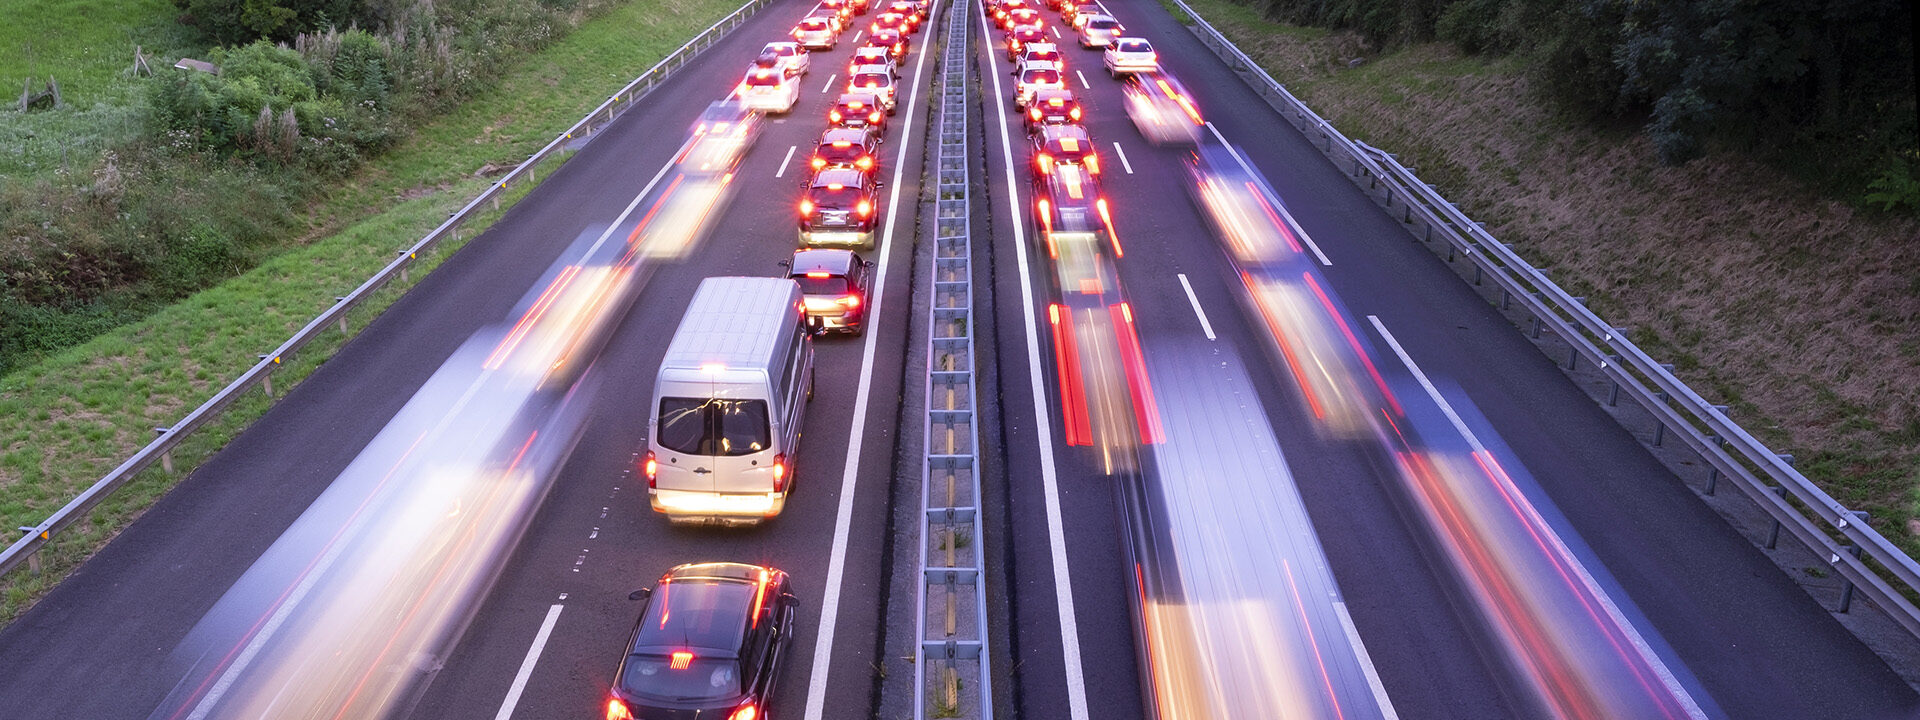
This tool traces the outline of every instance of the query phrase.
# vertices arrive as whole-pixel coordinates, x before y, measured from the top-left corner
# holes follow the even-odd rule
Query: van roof
[[[788,338],[780,331],[794,322],[801,312],[801,294],[797,283],[787,278],[716,277],[704,280],[699,287],[663,359],[662,368],[695,369],[716,364],[731,369],[765,369],[771,361],[776,345]]]

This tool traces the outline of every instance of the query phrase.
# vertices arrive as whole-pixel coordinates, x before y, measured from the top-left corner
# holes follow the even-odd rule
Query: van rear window
[[[663,447],[678,453],[711,456],[742,456],[767,450],[772,445],[766,401],[667,397],[662,399],[657,426],[657,440]]]

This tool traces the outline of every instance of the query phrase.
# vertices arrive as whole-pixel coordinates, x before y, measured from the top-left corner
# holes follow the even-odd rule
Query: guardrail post
[[[274,395],[272,384],[272,380],[271,369],[268,372],[262,375],[263,387],[266,396],[271,399]],[[261,360],[269,359],[270,355],[261,354],[256,357]],[[275,359],[275,365],[279,361]]]
[[[346,314],[344,312],[339,316],[337,324],[343,335],[348,334],[348,322]],[[336,304],[343,302],[348,298],[343,296],[335,296]]]
[[[1777,518],[1775,518],[1767,541],[1764,548],[1771,550],[1776,549],[1777,543],[1782,527],[1781,521]],[[1783,499],[1787,497],[1787,492],[1784,486],[1776,485],[1772,485],[1767,489]]]
[[[1607,401],[1608,407],[1616,407],[1621,387],[1620,383],[1616,380],[1610,380],[1610,389]],[[1623,358],[1617,354],[1607,354],[1607,363],[1617,366],[1622,362]]]
[[[27,561],[29,572],[38,575],[42,570],[42,566],[40,554],[37,550],[28,555]],[[17,529],[29,535],[34,533],[36,528],[28,526],[22,526]]]
[[[164,473],[171,474],[175,473],[170,449],[162,453],[161,462]],[[154,427],[153,430],[157,436],[163,436],[172,431],[170,427]]]
[[[1836,612],[1844,614],[1849,612],[1851,604],[1855,591],[1855,584],[1849,579],[1844,579],[1844,584],[1840,601]],[[1855,545],[1851,545],[1844,549],[1857,560],[1862,556],[1862,547]],[[1838,564],[1838,556],[1834,555],[1830,560],[1833,564]]]
[[[1653,446],[1658,447],[1662,447],[1666,428],[1666,424],[1664,420],[1656,416],[1657,423],[1652,442]],[[1670,395],[1664,391],[1656,391],[1654,394],[1663,405],[1670,402]]]

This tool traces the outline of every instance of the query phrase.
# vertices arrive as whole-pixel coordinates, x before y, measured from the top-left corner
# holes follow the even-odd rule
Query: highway
[[[1129,310],[1105,332],[1139,339],[1135,361],[1118,340],[1135,408],[1154,396],[1155,429],[1116,454],[1071,441],[1047,310],[1054,293],[1032,221],[1024,132],[1011,108],[1007,59],[976,3],[939,1],[901,68],[900,108],[882,143],[880,273],[865,336],[823,338],[793,493],[782,516],[756,529],[674,528],[650,510],[636,460],[646,445],[653,375],[696,285],[710,275],[776,275],[791,251],[804,160],[844,79],[860,17],[833,51],[814,54],[794,111],[770,118],[734,172],[734,192],[686,256],[658,260],[593,363],[577,440],[509,554],[479,582],[480,597],[446,649],[357,670],[368,676],[401,674],[391,718],[598,718],[638,607],[626,597],[680,562],[726,560],[772,565],[789,572],[800,600],[799,629],[772,708],[783,718],[858,718],[878,714],[880,677],[908,666],[879,652],[892,605],[914,599],[886,595],[888,482],[918,474],[895,466],[895,444],[920,421],[900,416],[902,395],[919,392],[908,352],[929,102],[940,18],[974,23],[982,151],[973,169],[981,281],[979,356],[994,363],[983,409],[998,409],[999,438],[988,437],[988,558],[998,558],[994,637],[1001,716],[1047,719],[1244,716],[1268,662],[1300,668],[1300,714],[1314,717],[1523,718],[1547,715],[1528,670],[1502,651],[1500,622],[1435,538],[1392,453],[1316,422],[1246,295],[1247,286],[1187,190],[1189,150],[1150,144],[1122,112],[1122,87],[1065,31],[1069,87],[1087,107],[1118,245],[1112,268]],[[1314,247],[1310,264],[1399,399],[1453,421],[1498,459],[1529,506],[1647,647],[1633,656],[1666,667],[1672,682],[1657,695],[1687,698],[1699,718],[1904,717],[1916,708],[1915,692],[1659,464],[1429,252],[1410,238],[1154,1],[1113,0],[1106,6],[1194,91],[1212,142],[1230,143],[1267,182]],[[585,238],[625,235],[667,188],[687,131],[708,102],[725,96],[763,43],[781,39],[813,3],[786,0],[761,11],[595,137],[487,232],[471,241],[0,636],[0,718],[192,718],[243,643],[182,657],[193,629],[475,334],[508,320]],[[1218,643],[1271,651],[1272,658],[1199,673],[1239,683],[1229,705],[1174,712],[1153,629],[1179,598],[1230,592],[1219,577],[1289,577],[1259,592],[1299,592],[1300,624],[1268,608],[1207,614]],[[1163,553],[1161,574],[1140,571],[1143,554]],[[1200,532],[1230,510],[1242,521]],[[1216,486],[1186,480],[1230,471]],[[286,716],[335,716],[313,707]]]

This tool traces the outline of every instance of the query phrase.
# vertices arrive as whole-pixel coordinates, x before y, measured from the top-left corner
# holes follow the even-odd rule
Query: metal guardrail
[[[39,569],[38,551],[68,527],[83,519],[94,507],[158,461],[167,472],[173,472],[171,452],[191,434],[215,420],[244,393],[258,386],[272,398],[272,373],[287,358],[316,339],[335,323],[343,334],[347,333],[347,314],[397,277],[406,282],[413,263],[448,238],[459,239],[461,228],[484,208],[499,210],[501,196],[515,185],[538,182],[538,170],[545,161],[565,159],[560,151],[573,140],[586,137],[610,123],[687,62],[774,0],[749,0],[641,74],[488,188],[359,286],[318,315],[220,391],[170,427],[154,428],[158,436],[38,525],[18,529],[28,534],[0,552],[0,577],[25,563],[36,573]]]
[[[978,436],[971,291],[968,116],[974,104],[969,101],[968,0],[956,0],[949,15],[941,78],[937,157],[935,241],[926,389],[925,458],[921,484],[920,562],[921,580],[916,595],[915,717],[963,717],[991,720],[993,707],[987,633]]]
[[[1389,153],[1349,139],[1282,86],[1182,1],[1170,0],[1192,18],[1202,40],[1228,64],[1251,75],[1248,83],[1301,129],[1316,131],[1329,158],[1349,160],[1349,176],[1389,211],[1398,203],[1403,225],[1419,219],[1426,227],[1421,240],[1432,243],[1436,229],[1446,242],[1449,263],[1462,255],[1473,265],[1475,285],[1490,277],[1502,291],[1500,306],[1505,311],[1516,299],[1533,318],[1532,337],[1549,331],[1570,345],[1565,368],[1571,371],[1583,357],[1613,382],[1607,404],[1616,404],[1622,388],[1658,421],[1651,443],[1659,447],[1671,431],[1711,466],[1709,479],[1702,492],[1712,496],[1721,477],[1729,478],[1775,522],[1766,547],[1773,548],[1783,528],[1832,566],[1845,583],[1834,612],[1848,613],[1857,588],[1913,636],[1920,637],[1920,610],[1907,597],[1920,594],[1920,565],[1868,524],[1866,512],[1849,510],[1792,467],[1792,457],[1773,451],[1725,415],[1725,407],[1711,404],[1628,338],[1625,330],[1612,326],[1481,227]]]

